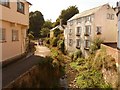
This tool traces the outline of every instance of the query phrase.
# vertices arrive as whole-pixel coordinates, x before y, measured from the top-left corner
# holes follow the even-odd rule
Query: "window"
[[[77,30],[76,35],[80,35],[81,33],[81,27],[77,27]]]
[[[18,37],[19,37],[18,34],[18,30],[12,30],[12,41],[18,41],[19,40]]]
[[[111,15],[111,20],[114,20],[114,14]]]
[[[96,30],[97,34],[101,34],[101,27],[97,27],[97,32]]]
[[[114,14],[111,14],[107,13],[107,19],[114,20]]]
[[[18,0],[17,3],[17,11],[24,14],[24,3],[23,3]]]
[[[71,27],[73,25],[73,21],[71,21],[69,23]]]
[[[4,6],[9,7],[9,0],[0,0],[0,4]]]
[[[72,46],[73,40],[71,39],[69,39],[69,46]]]
[[[89,36],[91,32],[91,26],[89,25],[87,26],[85,26],[85,36]]]
[[[76,39],[76,46],[79,47],[80,47],[80,39]]]
[[[107,19],[110,19],[110,15],[111,14],[107,13]]]
[[[82,23],[82,18],[80,18],[77,20],[77,24]]]
[[[87,16],[85,19],[85,22],[90,21],[91,23],[91,16]]]
[[[72,33],[72,29],[69,29],[69,35],[73,34]]]
[[[88,49],[90,48],[90,41],[89,40],[85,40],[85,47],[83,48]]]
[[[6,37],[5,33],[5,29],[4,28],[0,28],[0,42],[2,42],[6,40],[5,35]]]

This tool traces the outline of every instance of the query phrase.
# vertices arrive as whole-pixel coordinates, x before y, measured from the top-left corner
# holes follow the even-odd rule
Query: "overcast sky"
[[[56,19],[60,14],[61,10],[66,9],[70,6],[75,5],[77,6],[80,12],[84,11],[85,10],[93,8],[104,4],[108,3],[112,6],[116,6],[116,2],[120,0],[26,0],[28,1],[33,4],[32,5],[30,8],[30,11],[37,11],[35,10],[41,11],[44,16],[45,20],[50,19],[53,21],[57,20]]]

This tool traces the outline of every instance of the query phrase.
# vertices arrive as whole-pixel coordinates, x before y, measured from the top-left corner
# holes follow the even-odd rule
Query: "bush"
[[[60,51],[64,53],[65,48],[64,41],[65,40],[59,40],[57,45],[59,50],[62,50]]]
[[[51,40],[51,45],[55,47],[57,46],[57,43],[59,39],[55,37]]]
[[[77,60],[76,59],[81,57],[82,55],[82,54],[81,50],[77,50],[74,54],[74,56],[73,60]]]
[[[100,45],[104,42],[103,41],[101,38],[97,37],[96,36],[92,42],[92,45],[90,47],[90,53],[95,53],[96,50],[100,49]]]
[[[56,37],[61,33],[60,28],[59,30],[58,28],[54,30],[54,37]]]
[[[74,53],[70,53],[69,55],[72,60],[73,60],[74,56]]]

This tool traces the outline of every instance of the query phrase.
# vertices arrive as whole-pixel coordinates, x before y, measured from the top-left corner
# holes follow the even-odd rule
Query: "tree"
[[[30,12],[29,17],[29,32],[32,31],[33,32],[33,36],[36,38],[39,38],[40,32],[41,29],[44,23],[44,18],[41,12],[40,11],[36,11],[34,12]]]
[[[42,28],[46,28],[51,29],[53,28],[53,22],[52,24],[51,20],[46,20],[48,21],[45,21]]]
[[[63,21],[61,21],[63,25],[64,23],[66,25],[67,24],[67,20],[68,20],[76,14],[80,12],[79,11],[77,7],[75,6],[71,6],[69,7],[65,10],[63,10],[61,11],[61,15],[58,17]]]
[[[54,37],[58,37],[56,36],[60,35],[61,32],[59,28],[56,28],[54,31]]]
[[[57,17],[56,22],[53,23],[53,27],[55,27],[60,24],[60,19],[58,18]]]
[[[40,35],[43,37],[49,37],[50,31],[50,29],[48,28],[42,28],[40,32]]]
[[[51,21],[52,20],[48,20],[46,21],[45,21],[40,32],[40,36],[43,37],[49,37],[50,33],[50,29],[54,28],[52,27],[53,25]]]

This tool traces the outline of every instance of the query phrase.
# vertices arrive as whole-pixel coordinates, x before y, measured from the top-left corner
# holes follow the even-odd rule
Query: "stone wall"
[[[10,83],[8,86],[4,87],[5,88],[12,88],[10,89],[15,88],[35,88],[40,87],[40,86],[38,82],[39,78],[38,80],[39,76],[39,74],[40,74],[38,66],[35,66],[33,67],[25,73],[23,74],[19,77]]]
[[[117,66],[118,65],[120,65],[120,49],[119,51],[116,47],[116,49],[106,45],[102,44],[101,47],[102,48],[104,48],[105,49],[107,54],[113,56],[111,57],[115,58]]]
[[[104,67],[102,70],[103,76],[106,82],[111,83],[114,88],[118,87],[119,89],[120,87],[120,50],[116,49],[118,48],[113,48],[109,46],[102,44],[101,47],[102,49],[106,49],[105,50],[107,54],[107,55],[111,55],[115,60],[117,68],[117,71],[110,70],[106,70]]]

